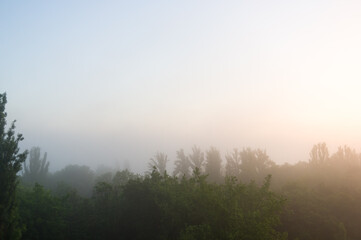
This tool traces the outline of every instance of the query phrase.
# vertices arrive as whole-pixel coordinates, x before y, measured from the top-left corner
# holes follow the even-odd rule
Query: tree
[[[352,149],[346,145],[343,147],[339,146],[337,152],[332,155],[330,159],[331,163],[337,167],[345,168],[349,168],[358,167],[360,164],[360,155],[356,153],[355,149]]]
[[[0,239],[18,239],[21,235],[20,229],[17,225],[16,212],[15,193],[18,182],[17,173],[21,170],[22,164],[25,160],[28,152],[19,153],[18,143],[24,139],[21,134],[15,135],[15,121],[13,121],[10,127],[7,131],[5,130],[6,122],[6,117],[5,106],[7,102],[6,93],[0,95]]]
[[[110,206],[111,212],[101,215],[96,219],[109,221],[116,218],[115,213],[119,208],[120,222],[98,224],[97,227],[108,228],[101,239],[207,239],[211,240],[248,239],[275,239],[282,240],[286,239],[286,235],[276,230],[279,223],[279,216],[283,208],[284,199],[269,190],[270,182],[270,177],[266,178],[261,188],[252,182],[248,186],[230,179],[222,184],[207,183],[205,175],[200,175],[198,170],[190,179],[182,178],[181,180],[165,175],[161,176],[158,172],[153,171],[151,175],[147,176],[143,179],[130,180],[124,187],[123,194]],[[99,204],[100,209],[106,207],[106,201]],[[107,195],[102,194],[104,200],[109,199]]]
[[[52,184],[57,184],[64,183],[72,187],[78,192],[80,196],[85,197],[90,197],[92,192],[92,189],[94,185],[95,175],[93,171],[87,166],[72,165],[68,165],[63,169],[59,171],[58,171],[53,175],[53,179],[54,183]],[[57,187],[56,185],[52,187],[55,189]]]
[[[220,182],[221,180],[221,174],[222,160],[220,154],[220,153],[216,148],[212,147],[206,152],[206,163],[205,167],[206,169],[206,173],[209,175],[208,178],[211,182]]]
[[[327,186],[324,184],[312,187],[305,185],[305,181],[303,180],[288,184],[283,188],[282,195],[287,198],[287,202],[285,210],[281,216],[282,224],[280,230],[287,231],[288,233],[289,239],[302,239],[307,240],[322,239],[335,240],[360,239],[359,236],[347,236],[348,234],[343,222],[341,220],[343,216],[350,214],[345,206],[349,206],[352,212],[350,219],[352,223],[356,222],[353,216],[357,216],[359,212],[355,213],[359,208],[352,205],[353,197],[351,197],[347,191],[335,188],[335,186]],[[359,225],[355,223],[359,227]]]
[[[249,148],[245,149],[241,152],[242,165],[241,163],[241,178],[243,181],[247,181],[254,180],[259,182],[263,180],[269,173],[269,169],[275,165],[275,163],[269,159],[269,157],[266,153],[266,151],[263,151],[259,149],[255,150],[253,150]]]
[[[192,149],[192,154],[189,155],[190,165],[193,171],[193,173],[197,169],[201,172],[203,172],[204,162],[204,154],[199,147],[195,146]]]
[[[128,183],[129,180],[135,179],[140,176],[138,176],[135,174],[131,172],[127,169],[124,170],[116,172],[112,180],[112,184],[116,186],[123,186]]]
[[[242,163],[240,151],[238,149],[234,149],[232,153],[233,154],[227,154],[225,158],[226,158],[226,176],[230,176],[239,177],[239,176],[241,172],[241,163]]]
[[[189,169],[190,171],[190,164],[189,159],[185,154],[183,149],[179,149],[181,150],[177,151],[177,159],[175,162],[175,168],[173,174],[174,176],[181,177],[189,178],[190,176]]]
[[[29,167],[24,161],[24,171],[23,178],[25,182],[28,182],[32,184],[36,182],[37,182],[44,185],[46,178],[48,174],[49,163],[46,159],[47,157],[47,153],[44,153],[43,157],[41,159],[40,148],[38,147],[34,147],[30,150],[29,155]]]
[[[66,234],[64,218],[65,205],[61,199],[52,195],[50,191],[45,189],[36,182],[32,189],[24,186],[19,186],[18,190],[19,208],[19,214],[21,217],[21,221],[25,226],[22,239],[69,239],[64,236]]]
[[[314,145],[310,153],[310,156],[309,163],[314,166],[320,166],[328,163],[329,158],[329,154],[328,149],[326,145],[326,143],[319,143],[316,145]]]
[[[164,174],[166,171],[166,165],[169,160],[168,159],[166,154],[158,152],[155,156],[155,157],[150,159],[149,168],[150,172],[152,172],[154,170],[161,174]]]

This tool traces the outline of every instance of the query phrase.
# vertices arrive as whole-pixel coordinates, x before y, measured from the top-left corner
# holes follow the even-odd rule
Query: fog
[[[265,149],[272,160],[279,164],[287,162],[292,164],[309,160],[309,153],[313,145],[325,139],[331,152],[335,152],[338,146],[346,144],[352,148],[359,149],[359,144],[353,133],[339,133],[335,131],[327,134],[316,129],[314,133],[311,128],[303,132],[296,133],[291,129],[285,130],[281,128],[268,129],[275,126],[262,127],[253,126],[245,124],[251,128],[239,130],[239,134],[234,135],[231,131],[226,132],[228,127],[219,122],[210,127],[198,126],[193,129],[180,129],[185,132],[171,131],[166,131],[160,128],[155,131],[140,131],[136,129],[119,131],[110,131],[96,132],[98,126],[94,125],[95,131],[88,133],[77,131],[45,131],[40,128],[36,129],[26,129],[18,118],[17,129],[26,137],[21,145],[23,149],[29,149],[34,146],[39,146],[44,151],[48,153],[48,159],[51,163],[50,170],[55,171],[60,169],[69,164],[84,164],[96,169],[98,165],[106,165],[114,168],[123,169],[127,166],[133,171],[141,173],[147,170],[147,162],[158,151],[166,153],[172,163],[176,158],[176,151],[182,148],[189,153],[193,145],[198,145],[204,152],[211,146],[215,146],[221,151],[222,157],[236,148],[242,149],[247,147]],[[169,171],[172,171],[173,164],[169,163]]]
[[[310,1],[295,3],[280,1],[242,2],[175,3],[156,2],[151,4],[109,2],[105,3],[63,1],[59,2],[0,3],[0,90],[8,95],[8,121],[17,119],[17,130],[26,137],[21,146],[24,150],[38,145],[48,156],[51,171],[59,170],[69,164],[84,164],[95,168],[102,164],[117,168],[127,166],[139,173],[146,171],[147,162],[158,151],[166,153],[173,162],[178,149],[183,148],[189,153],[194,144],[205,150],[214,145],[221,151],[222,157],[233,149],[247,147],[265,149],[272,160],[278,163],[307,161],[309,152],[314,143],[325,142],[333,153],[339,145],[346,144],[360,151],[361,117],[357,110],[360,100],[360,28],[359,1],[340,2]]]
[[[2,0],[0,4],[0,239],[128,239],[206,239],[227,240],[231,239],[308,240],[320,239],[335,240],[361,240],[361,115],[360,110],[361,90],[361,1],[347,0],[261,1],[116,1],[112,0],[12,1]]]

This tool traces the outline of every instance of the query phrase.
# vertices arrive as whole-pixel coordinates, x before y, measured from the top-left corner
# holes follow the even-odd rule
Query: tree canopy
[[[5,106],[7,102],[6,93],[0,95],[0,239],[18,239],[21,235],[20,227],[17,222],[17,209],[15,200],[16,195],[15,194],[18,183],[18,178],[17,174],[21,169],[22,165],[25,160],[27,155],[27,151],[20,153],[19,146],[19,142],[23,140],[22,134],[15,134],[15,122],[14,120],[7,131],[6,128],[6,117]]]

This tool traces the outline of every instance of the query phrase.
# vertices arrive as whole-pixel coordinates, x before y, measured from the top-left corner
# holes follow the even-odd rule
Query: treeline
[[[165,153],[157,153],[149,162],[149,171],[141,176],[126,170],[116,171],[109,169],[95,172],[86,166],[70,165],[54,173],[49,173],[49,162],[46,154],[41,154],[40,148],[33,148],[29,151],[20,152],[18,145],[23,138],[15,133],[14,122],[6,131],[6,95],[0,93],[0,239],[210,239],[262,239],[319,240],[323,239],[338,240],[352,240],[361,239],[361,177],[360,154],[346,146],[341,147],[333,154],[329,154],[326,144],[322,143],[316,145],[311,149],[308,161],[291,164],[278,165],[271,160],[265,151],[246,148],[222,156],[216,148],[212,147],[204,152],[199,147],[193,147],[188,153],[181,149],[177,153],[173,172],[166,171],[169,160]]]
[[[167,171],[167,165],[170,165],[170,161],[165,153],[157,152],[153,158],[150,158],[148,165],[148,170],[145,174],[149,174],[155,171],[162,175],[165,174],[175,177],[189,179],[196,170],[203,175],[207,175],[207,181],[213,183],[224,183],[226,175],[235,177],[242,182],[247,183],[251,181],[261,184],[276,164],[271,161],[265,151],[255,150],[248,148],[241,151],[235,149],[232,153],[225,156],[226,162],[225,167],[223,164],[221,154],[216,148],[212,147],[205,152],[195,145],[187,155],[183,149],[176,152],[177,156],[174,165],[173,171]],[[92,195],[93,187],[96,182],[109,181],[112,177],[119,169],[115,169],[102,165],[95,171],[88,166],[70,165],[54,173],[49,173],[49,167],[50,163],[47,158],[47,153],[41,154],[41,149],[38,147],[33,147],[29,152],[28,160],[24,162],[21,174],[21,182],[26,185],[31,185],[38,183],[54,192],[61,191],[65,188],[72,188],[77,191],[80,196],[89,197]]]
[[[311,148],[309,161],[292,164],[278,165],[271,160],[265,151],[248,149],[235,150],[230,154],[225,155],[223,163],[220,152],[213,147],[204,152],[196,146],[187,155],[183,149],[178,150],[174,170],[170,176],[166,171],[169,160],[166,154],[158,153],[148,162],[149,172],[143,175],[135,174],[127,170],[117,171],[98,171],[98,174],[85,166],[70,165],[53,174],[45,173],[48,165],[45,154],[41,156],[39,148],[31,148],[29,162],[24,165],[24,173],[21,178],[23,184],[19,191],[19,210],[20,218],[33,220],[35,215],[44,220],[57,216],[59,223],[52,226],[43,222],[40,226],[29,228],[33,234],[35,228],[46,232],[52,229],[60,231],[57,235],[60,239],[110,239],[114,238],[127,239],[333,239],[361,239],[361,231],[359,227],[361,220],[361,179],[360,154],[346,146],[340,147],[333,155],[329,154],[326,144],[320,143]],[[63,209],[55,214],[50,211],[44,211],[43,216],[30,211],[42,202],[38,199],[30,205],[27,194],[34,197],[35,195],[49,198],[48,204],[55,204],[52,208]],[[24,226],[33,226],[33,223],[22,222]],[[30,165],[34,166],[35,172],[28,169]],[[47,188],[35,185],[36,181]],[[28,217],[23,218],[25,209]],[[23,237],[29,233],[25,229]],[[35,239],[30,234],[27,239]],[[44,202],[38,207],[43,209]]]
[[[235,177],[224,178],[219,174],[217,179],[208,177],[204,171],[210,171],[209,159],[221,161],[219,152],[212,148],[207,153],[205,159],[203,152],[195,146],[188,158],[181,149],[178,153],[177,167],[183,165],[182,169],[175,167],[174,176],[168,175],[166,171],[167,155],[158,152],[149,162],[149,173],[142,175],[138,175],[126,170],[114,172],[110,171],[97,174],[85,166],[70,165],[52,175],[48,171],[49,164],[46,153],[42,156],[39,147],[30,149],[28,160],[24,164],[24,168],[18,193],[19,217],[21,225],[25,227],[22,233],[23,239],[110,239],[286,239],[287,234],[275,229],[280,223],[279,215],[283,209],[285,198],[270,191],[271,176],[266,176],[260,186],[254,182],[242,183]],[[89,196],[87,191],[93,183],[92,191]],[[221,181],[216,184],[215,180]]]
[[[279,231],[275,228],[279,223],[279,216],[282,210],[284,198],[269,191],[270,178],[266,178],[263,185],[237,183],[234,179],[229,179],[223,184],[213,184],[206,182],[206,176],[196,173],[189,179],[180,179],[166,175],[161,175],[155,171],[149,175],[133,178],[132,174],[125,170],[114,175],[110,182],[99,182],[95,185],[93,194],[91,198],[82,198],[73,191],[63,195],[55,195],[38,184],[31,188],[18,188],[19,214],[20,224],[25,227],[22,234],[23,239],[169,239],[286,239],[286,234]]]

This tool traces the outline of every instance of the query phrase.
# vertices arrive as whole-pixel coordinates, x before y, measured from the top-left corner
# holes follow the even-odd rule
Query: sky
[[[65,1],[0,1],[0,92],[7,92],[7,121],[17,120],[17,131],[25,136],[21,149],[38,146],[49,155],[50,170],[55,171],[69,164],[85,164],[95,168],[100,164],[122,168],[128,165],[132,171],[143,172],[147,169],[147,162],[158,151],[167,153],[172,163],[175,159],[175,152],[183,147],[188,154],[194,144],[205,150],[211,146],[217,147],[223,155],[235,148],[241,149],[247,147],[265,149],[272,160],[280,164],[307,161],[313,144],[326,141],[331,153],[340,145],[347,145],[361,152],[361,68],[361,1],[277,1]]]

